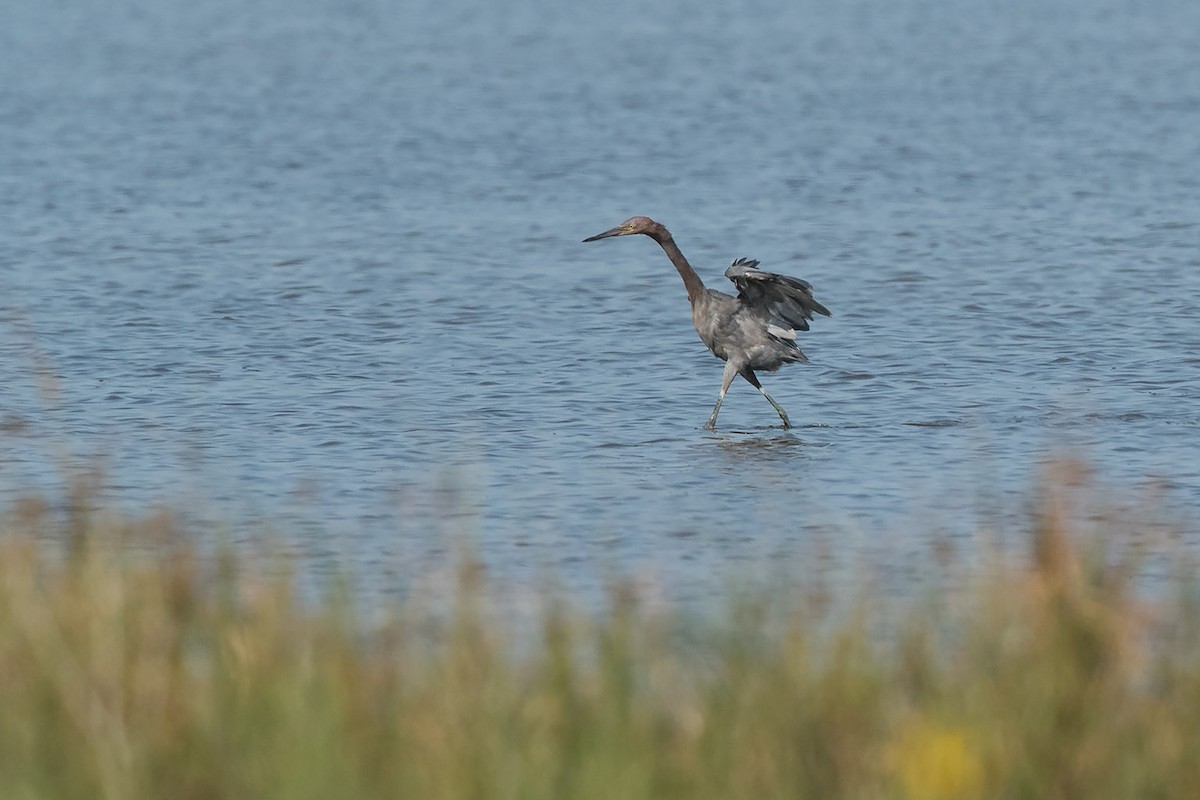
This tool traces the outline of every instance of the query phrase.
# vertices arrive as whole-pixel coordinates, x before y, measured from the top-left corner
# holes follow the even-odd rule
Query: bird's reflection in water
[[[713,432],[706,439],[706,450],[708,444],[715,443],[720,452],[734,463],[751,462],[760,464],[765,461],[793,463],[800,459],[807,459],[811,457],[811,449],[817,446],[792,433],[776,429],[772,430],[754,430]]]

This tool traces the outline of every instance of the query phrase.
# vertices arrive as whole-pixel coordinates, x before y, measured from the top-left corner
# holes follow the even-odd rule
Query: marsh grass
[[[1138,532],[1119,521],[1080,528],[1070,480],[1058,477],[1039,498],[1022,553],[985,559],[952,583],[897,606],[865,586],[835,615],[800,592],[743,593],[701,620],[644,608],[630,586],[614,583],[605,611],[585,612],[549,589],[531,638],[491,607],[486,571],[464,556],[452,599],[435,615],[410,602],[381,615],[363,613],[336,587],[320,602],[298,597],[287,571],[235,554],[200,555],[162,513],[135,521],[108,518],[84,506],[60,520],[36,504],[19,504],[5,518],[0,556],[0,797],[11,798],[719,798],[1193,797],[1200,782],[1200,607],[1194,583],[1180,578],[1150,602],[1133,589],[1136,559],[1122,545]]]

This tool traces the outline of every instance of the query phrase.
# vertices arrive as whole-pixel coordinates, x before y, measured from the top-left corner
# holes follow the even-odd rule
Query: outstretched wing
[[[802,280],[757,269],[758,260],[739,258],[733,262],[724,274],[736,285],[741,301],[767,312],[771,319],[771,325],[780,329],[779,333],[771,332],[778,337],[795,339],[795,330],[807,331],[815,313],[831,317],[830,312],[813,298],[811,284]]]

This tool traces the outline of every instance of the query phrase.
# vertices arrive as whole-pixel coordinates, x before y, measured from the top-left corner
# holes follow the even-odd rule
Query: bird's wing
[[[808,330],[814,312],[828,317],[831,313],[813,298],[811,284],[802,280],[757,269],[758,260],[740,258],[733,261],[725,273],[738,289],[740,299],[770,315],[772,324],[782,329]]]

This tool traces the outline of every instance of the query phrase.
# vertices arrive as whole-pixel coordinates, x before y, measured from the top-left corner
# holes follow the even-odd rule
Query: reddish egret
[[[707,288],[676,245],[669,231],[662,224],[643,216],[635,216],[614,228],[583,240],[589,242],[611,237],[638,234],[646,235],[658,242],[682,278],[691,305],[693,322],[699,336],[713,354],[726,362],[719,395],[706,427],[713,430],[724,398],[735,375],[740,375],[763,395],[777,411],[785,429],[791,427],[786,411],[764,390],[754,370],[774,371],[784,364],[808,361],[795,342],[797,330],[807,331],[814,312],[830,317],[830,312],[813,298],[811,285],[805,281],[757,269],[757,260],[735,259],[725,273],[738,289],[737,297]]]

